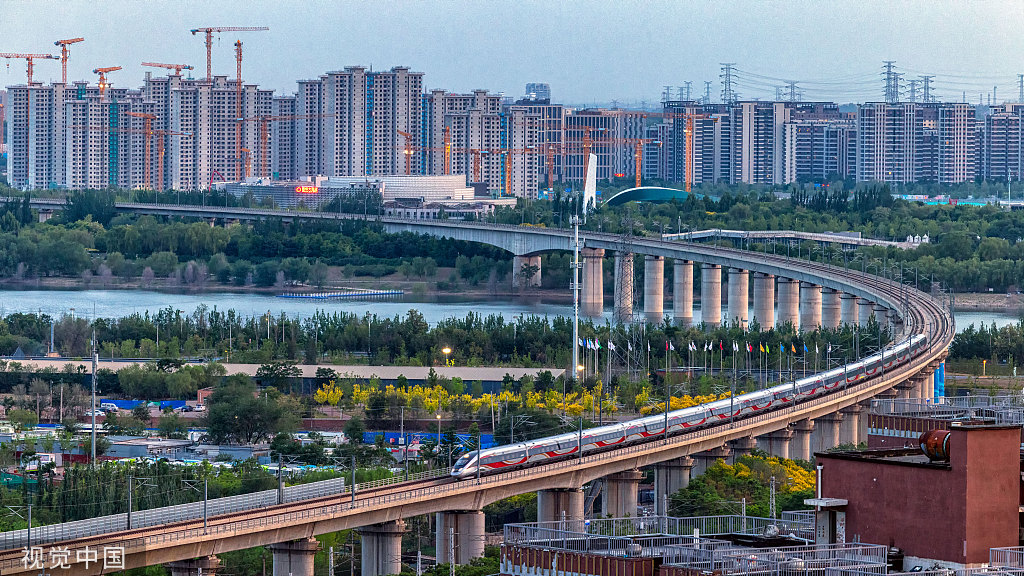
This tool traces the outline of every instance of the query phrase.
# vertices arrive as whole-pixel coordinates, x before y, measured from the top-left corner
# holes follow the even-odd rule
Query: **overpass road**
[[[801,306],[822,310],[821,287],[860,299],[860,313],[885,315],[902,339],[916,333],[928,335],[928,350],[894,370],[889,370],[832,393],[782,408],[671,437],[519,470],[459,481],[446,476],[380,486],[361,486],[351,492],[211,518],[205,530],[201,520],[177,522],[126,531],[115,528],[72,540],[32,542],[48,550],[57,545],[71,550],[69,567],[58,572],[71,576],[116,571],[77,561],[77,550],[123,547],[126,568],[168,563],[172,566],[228,551],[272,544],[276,564],[309,555],[311,537],[347,528],[361,528],[364,576],[397,573],[396,543],[400,543],[403,518],[437,512],[439,526],[458,526],[454,550],[439,533],[439,556],[462,562],[483,552],[482,506],[515,495],[538,490],[540,520],[573,519],[582,516],[582,485],[603,478],[607,502],[618,503],[605,511],[611,514],[636,514],[636,487],[641,467],[656,466],[666,494],[688,480],[693,458],[727,453],[731,446],[738,454],[765,439],[798,437],[802,447],[795,456],[809,458],[810,431],[820,427],[824,446],[838,444],[840,422],[845,414],[853,442],[862,432],[855,424],[860,407],[877,395],[922,392],[928,379],[943,360],[954,335],[953,317],[931,296],[884,278],[823,264],[761,253],[635,237],[626,247],[619,236],[586,232],[585,247],[594,250],[630,251],[650,259],[665,258],[731,268],[733,277],[746,279],[743,270],[804,283],[816,298],[801,299]],[[387,230],[416,232],[501,246],[519,256],[570,248],[571,231],[475,223],[384,218],[379,221]],[[118,210],[159,215],[248,220],[271,217],[334,219],[354,216],[237,209],[120,204]],[[41,572],[24,561],[23,531],[11,535],[0,555],[0,576]],[[685,479],[673,478],[671,470],[685,468]],[[306,568],[291,570],[295,576],[307,576]]]

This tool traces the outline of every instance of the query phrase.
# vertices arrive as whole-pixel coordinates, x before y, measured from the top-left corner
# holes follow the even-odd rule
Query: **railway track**
[[[907,286],[870,274],[820,263],[761,253],[753,253],[730,248],[714,248],[703,245],[694,246],[659,240],[637,239],[633,248],[642,254],[645,247],[678,252],[682,258],[689,252],[712,258],[719,255],[748,260],[750,268],[757,270],[758,264],[778,268],[786,268],[833,278],[889,301],[903,303],[900,309],[904,314],[904,337],[920,332],[928,336],[928,351],[895,371],[869,379],[876,382],[879,377],[888,381],[915,374],[944,355],[953,338],[954,324],[952,317],[934,298]],[[210,517],[206,529],[211,534],[228,534],[234,531],[281,524],[295,517],[329,518],[333,515],[365,512],[377,505],[381,506],[472,488],[451,478],[443,477],[402,482],[365,490],[357,487],[354,501],[351,491],[279,505]],[[202,518],[130,530],[122,529],[58,543],[73,550],[85,547],[121,546],[138,542],[143,551],[149,542],[171,542],[173,535],[203,535],[204,525]],[[564,468],[565,461],[485,477],[485,485],[494,485],[502,481],[520,482],[529,490],[529,475],[549,473]],[[579,463],[597,465],[610,459],[651,448],[648,442],[588,456]],[[24,552],[20,547],[0,551],[0,574],[19,573]],[[692,437],[726,436],[732,428],[724,423],[700,431],[675,437],[671,442],[686,442]],[[809,404],[834,402],[843,394],[855,395],[872,383],[867,382],[812,400]],[[774,420],[794,419],[789,413],[804,406],[798,405],[761,416]],[[568,235],[569,231],[508,227],[521,232]],[[588,234],[588,239],[617,241],[617,237],[601,234]]]

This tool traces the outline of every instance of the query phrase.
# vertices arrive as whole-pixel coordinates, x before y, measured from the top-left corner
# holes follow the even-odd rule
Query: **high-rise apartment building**
[[[982,143],[980,150],[982,155],[979,164],[983,166],[980,175],[986,180],[1020,180],[1022,176],[1022,143],[1021,116],[1024,111],[1024,104],[1007,104],[1002,106],[992,108],[986,117],[980,139]]]
[[[489,193],[519,196],[536,196],[539,167],[542,163],[543,153],[539,145],[541,118],[528,106],[504,105],[502,96],[490,94],[485,90],[477,90],[470,94],[454,94],[434,89],[423,97],[423,132],[421,136],[423,164],[428,174],[439,175],[444,173],[446,133],[451,174],[465,174],[469,182],[486,183]]]
[[[187,135],[167,138],[170,157],[170,188],[182,190],[197,190],[208,189],[212,181],[239,181],[262,172],[261,159],[271,157],[270,151],[263,155],[259,135],[260,117],[271,115],[273,107],[273,91],[260,90],[257,86],[243,83],[240,92],[237,82],[222,76],[215,76],[212,81],[188,81],[170,92],[170,130]]]
[[[891,183],[908,183],[917,181],[918,146],[923,138],[923,119],[917,103],[895,103],[873,102],[863,104],[858,108],[857,128],[858,154],[856,180],[861,182],[872,181]]]
[[[845,178],[853,175],[856,164],[856,127],[853,118],[839,120],[796,120],[784,124],[784,146],[783,155],[785,167],[784,183],[823,181],[834,177]]]
[[[296,129],[297,125],[294,117],[296,113],[296,96],[275,96],[272,101],[272,115],[274,119],[269,122],[270,153],[271,157],[270,162],[271,178],[278,180],[297,180],[297,174],[295,168]]]
[[[550,102],[551,97],[550,86],[546,83],[527,83],[525,90],[525,100]]]
[[[646,132],[646,119],[643,111],[612,109],[585,109],[566,114],[562,151],[563,170],[562,179],[569,182],[582,182],[585,176],[585,151],[589,141],[589,151],[597,156],[597,177],[599,181],[610,180],[617,174],[635,176],[635,144],[642,140]]]

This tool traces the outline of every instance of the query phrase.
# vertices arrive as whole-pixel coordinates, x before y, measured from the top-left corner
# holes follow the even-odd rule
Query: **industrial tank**
[[[946,430],[930,430],[920,435],[919,444],[922,451],[932,462],[949,462],[949,444],[950,432]]]

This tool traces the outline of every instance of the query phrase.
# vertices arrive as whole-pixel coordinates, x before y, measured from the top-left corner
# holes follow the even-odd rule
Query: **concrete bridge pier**
[[[687,487],[690,481],[692,469],[695,462],[689,455],[660,463],[655,466],[655,488],[654,492],[655,502],[655,509],[658,515],[667,515],[667,510],[664,510],[666,497],[670,497],[681,489]]]
[[[749,299],[748,295],[749,283],[749,271],[741,269],[729,268],[728,291],[728,320],[729,324],[735,323],[746,330],[749,320]]]
[[[727,460],[731,453],[731,448],[724,445],[723,446],[691,455],[695,460],[695,467],[692,473],[696,476],[702,474],[718,460]]]
[[[855,325],[859,323],[857,304],[858,298],[852,294],[844,293],[840,293],[841,307],[841,320],[843,324]]]
[[[774,275],[762,273],[755,273],[753,280],[753,296],[754,318],[760,326],[762,330],[770,329],[774,326],[775,318],[775,279]]]
[[[770,454],[782,458],[790,458],[790,444],[795,434],[793,430],[786,428],[771,433],[760,436],[757,439],[759,447]]]
[[[615,256],[614,285],[614,319],[619,322],[631,322],[633,311],[634,262],[634,253],[616,252]]]
[[[735,464],[737,459],[743,456],[747,456],[752,453],[753,449],[757,447],[757,442],[753,437],[747,436],[730,441],[729,443],[732,453],[732,459]]]
[[[821,293],[821,324],[824,328],[833,329],[839,327],[842,322],[842,308],[841,293],[837,290],[831,288],[823,287]]]
[[[895,385],[894,389],[896,392],[896,396],[898,399],[907,400],[914,398],[915,394],[914,390],[917,385],[914,378],[911,378],[900,382]]]
[[[401,573],[401,540],[406,528],[404,521],[398,520],[363,527],[359,529],[362,555],[361,562],[361,576],[385,576]],[[310,568],[309,576],[312,576],[312,557],[310,557]],[[285,574],[280,574],[275,570],[274,576],[288,576]],[[277,564],[275,554],[275,569]]]
[[[800,330],[807,332],[812,332],[822,325],[822,287],[816,284],[803,282],[800,285],[799,311],[800,317]]]
[[[884,329],[888,327],[888,309],[880,304],[874,303],[872,306],[872,313],[879,326]]]
[[[691,326],[693,322],[693,262],[675,258],[674,265],[673,310],[673,316],[676,323],[685,327]]]
[[[513,269],[512,280],[514,289],[522,286],[531,287],[541,287],[541,258],[539,255],[535,256],[517,256],[513,256]],[[524,266],[531,266],[536,268],[533,273],[527,280],[522,277]]]
[[[598,317],[603,314],[603,303],[604,299],[603,284],[603,267],[604,249],[584,248],[581,251],[583,262],[581,306],[583,314],[587,316]]]
[[[164,565],[170,572],[171,576],[213,576],[221,569],[221,561],[217,556],[211,555],[194,559],[171,562]]]
[[[843,420],[843,414],[840,412],[835,412],[815,419],[815,428],[817,431],[817,441],[815,444],[815,452],[824,451],[835,447],[840,444],[840,427]]]
[[[617,518],[637,515],[638,499],[638,487],[643,475],[639,470],[635,469],[609,475],[604,478],[604,489],[602,493],[602,516]]]
[[[861,441],[861,415],[863,411],[863,407],[859,404],[855,404],[844,408],[840,411],[843,416],[840,433],[840,444],[849,444],[858,445]]]
[[[873,304],[868,300],[859,297],[857,302],[858,310],[858,322],[862,327],[867,326],[873,314],[872,308]]]
[[[462,565],[468,564],[473,558],[483,557],[484,551],[485,538],[484,515],[483,511],[451,511],[436,513],[436,535],[435,539],[437,564],[441,564],[453,561],[457,564]]]
[[[799,326],[799,282],[793,279],[777,277],[778,294],[778,298],[777,326],[782,326],[789,322],[796,328]]]
[[[314,576],[314,557],[319,547],[319,542],[314,538],[304,539],[270,545],[273,556],[273,576]],[[382,572],[379,576],[391,573]],[[365,547],[364,549],[364,567],[365,565]],[[364,569],[363,574],[369,574]]]
[[[647,322],[654,324],[660,324],[664,318],[664,257],[659,256],[645,255],[644,293],[644,311]]]
[[[714,264],[702,264],[701,304],[702,320],[707,326],[715,327],[721,325],[722,321],[721,306],[721,266]]]
[[[790,424],[790,428],[794,431],[796,442],[795,446],[791,445],[790,450],[790,458],[810,461],[812,455],[811,444],[811,437],[815,427],[814,421],[809,419],[805,419]]]
[[[551,489],[537,491],[538,522],[571,521],[582,521],[584,517],[585,498],[583,490],[578,489]]]

